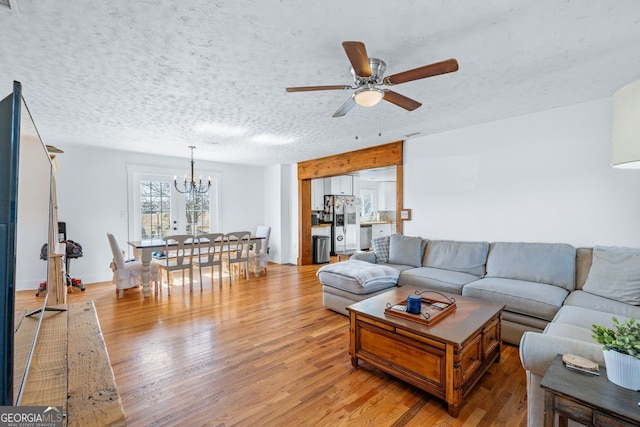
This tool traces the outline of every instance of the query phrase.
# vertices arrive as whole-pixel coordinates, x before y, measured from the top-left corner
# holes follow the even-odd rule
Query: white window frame
[[[360,216],[367,217],[371,215],[364,212],[365,205],[364,201],[364,197],[365,193],[371,193],[372,197],[372,208],[371,213],[375,213],[377,210],[377,190],[368,188],[362,188],[361,187],[359,197],[360,195],[361,203]]]
[[[182,220],[186,216],[184,203],[173,204],[173,196],[177,193],[173,187],[173,181],[175,176],[179,177],[184,175],[184,170],[174,170],[161,167],[134,165],[126,165],[127,172],[128,212],[128,230],[129,240],[141,240],[141,219],[139,215],[140,209],[140,190],[139,185],[140,181],[149,180],[167,180],[171,183],[172,193],[172,214],[179,218],[179,228],[175,234],[183,233],[185,225]],[[221,197],[220,193],[222,174],[219,172],[207,170],[202,171],[203,176],[211,177],[213,191],[210,194],[210,232],[219,232],[221,229],[221,214],[222,212],[220,204]],[[178,199],[184,201],[184,198]]]

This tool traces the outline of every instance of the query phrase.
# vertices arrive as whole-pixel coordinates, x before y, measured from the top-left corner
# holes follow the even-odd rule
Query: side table
[[[573,371],[564,366],[561,355],[557,355],[546,372],[541,382],[541,386],[545,391],[545,404],[544,427],[553,427],[555,415],[559,414],[559,427],[566,427],[569,419],[573,420],[588,426],[640,426],[640,392],[630,390],[617,386],[607,380],[606,368],[600,367],[600,376]]]

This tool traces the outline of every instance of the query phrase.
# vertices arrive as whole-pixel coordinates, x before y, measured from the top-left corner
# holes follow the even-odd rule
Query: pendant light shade
[[[366,88],[357,91],[354,95],[354,98],[357,104],[364,107],[370,107],[378,104],[383,97],[383,92],[378,89],[372,88]]]
[[[613,101],[612,154],[612,166],[618,168],[640,169],[640,80],[620,89],[614,94]]]

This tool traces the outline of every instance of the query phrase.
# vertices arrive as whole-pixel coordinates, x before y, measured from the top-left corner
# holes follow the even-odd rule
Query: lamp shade
[[[636,168],[640,169],[640,80],[620,89],[614,94],[613,101],[614,106],[613,111],[612,144],[612,166],[618,168]]]
[[[383,97],[383,93],[377,89],[370,89],[366,88],[368,89],[363,89],[356,92],[354,96],[356,103],[362,106],[366,107],[370,107],[378,104]]]

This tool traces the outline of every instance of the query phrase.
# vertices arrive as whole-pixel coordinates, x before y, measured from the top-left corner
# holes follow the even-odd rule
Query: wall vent
[[[407,134],[406,133],[405,138],[407,138],[407,139],[421,134],[421,132],[415,132]]]

